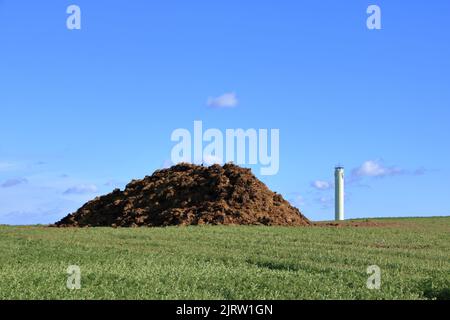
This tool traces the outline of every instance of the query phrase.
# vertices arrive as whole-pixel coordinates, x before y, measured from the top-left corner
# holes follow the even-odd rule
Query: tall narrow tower
[[[342,166],[339,166],[335,167],[335,219],[336,221],[340,221],[344,220],[344,169]]]

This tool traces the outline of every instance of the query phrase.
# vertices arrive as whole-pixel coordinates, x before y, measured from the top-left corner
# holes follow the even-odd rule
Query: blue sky
[[[202,120],[204,128],[276,128],[280,130],[280,170],[276,176],[259,176],[271,189],[280,192],[313,220],[333,219],[333,167],[339,163],[346,167],[346,217],[449,215],[450,141],[450,1],[300,1],[288,0],[266,1],[208,0],[134,1],[38,1],[0,0],[0,224],[28,224],[53,222],[75,210],[87,200],[125,185],[129,180],[150,174],[168,160],[174,143],[169,137],[177,127],[192,130],[194,120]],[[382,30],[368,30],[366,8],[371,4],[379,5],[382,13]],[[82,11],[81,30],[68,30],[66,8],[72,4],[78,5]],[[208,108],[208,99],[235,93],[234,108]]]

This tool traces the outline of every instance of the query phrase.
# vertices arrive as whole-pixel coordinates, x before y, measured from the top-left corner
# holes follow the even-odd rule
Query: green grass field
[[[63,229],[35,226],[16,227],[0,225],[0,299],[417,299],[450,298],[450,217],[437,218],[376,219],[371,221],[382,223],[383,227],[287,227],[211,226],[118,229],[106,228]],[[78,265],[81,270],[81,290],[66,289],[67,271],[68,265]],[[368,276],[366,270],[369,265],[378,265],[381,269],[381,289],[370,290],[365,286]]]

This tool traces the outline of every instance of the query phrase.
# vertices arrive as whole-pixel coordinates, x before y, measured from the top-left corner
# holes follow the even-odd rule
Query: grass
[[[304,227],[210,226],[118,229],[106,228],[63,229],[36,226],[0,226],[0,299],[437,299],[448,299],[450,295],[450,217],[434,218],[382,219],[370,220],[385,224],[381,227]],[[381,269],[381,290],[369,290],[366,286],[368,275],[365,271],[369,265],[378,265]],[[66,286],[68,265],[78,265],[81,270],[81,290],[68,290]]]

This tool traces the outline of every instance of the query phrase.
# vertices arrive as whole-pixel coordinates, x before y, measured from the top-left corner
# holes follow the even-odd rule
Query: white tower
[[[335,219],[336,221],[340,221],[344,220],[344,168],[340,166],[336,166],[338,167],[335,167]]]

